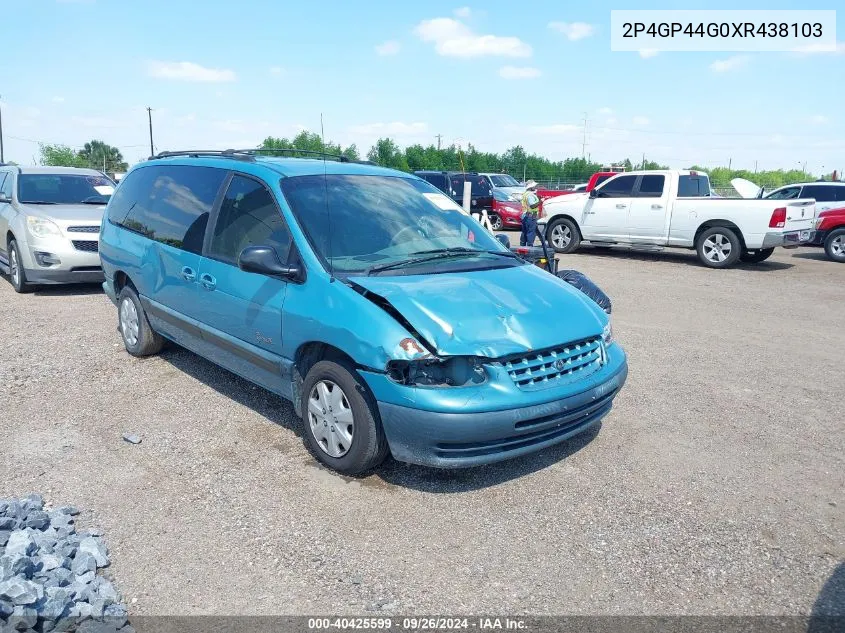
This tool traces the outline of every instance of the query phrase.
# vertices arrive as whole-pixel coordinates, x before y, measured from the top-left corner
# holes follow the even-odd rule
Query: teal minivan
[[[99,240],[105,290],[117,307],[119,330],[127,351],[136,357],[154,354],[169,340],[293,402],[311,452],[325,465],[347,475],[375,468],[390,453],[399,461],[449,468],[479,465],[530,453],[563,441],[597,423],[610,409],[627,376],[626,355],[613,337],[608,315],[586,295],[549,273],[518,258],[436,187],[412,175],[353,161],[262,156],[255,150],[167,152],[135,166],[121,181],[108,205]]]

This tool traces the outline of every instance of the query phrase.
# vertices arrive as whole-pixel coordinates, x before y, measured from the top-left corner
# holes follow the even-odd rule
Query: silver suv
[[[1,165],[0,170],[0,271],[7,273],[16,292],[30,292],[37,284],[98,283],[104,280],[98,252],[100,228],[106,204],[114,190],[115,183],[102,173],[94,170],[62,167],[24,167]]]

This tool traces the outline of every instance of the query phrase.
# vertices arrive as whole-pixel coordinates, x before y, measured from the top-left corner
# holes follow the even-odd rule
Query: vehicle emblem
[[[559,359],[555,362],[554,366],[558,371],[562,371],[565,365],[565,361],[561,359]]]

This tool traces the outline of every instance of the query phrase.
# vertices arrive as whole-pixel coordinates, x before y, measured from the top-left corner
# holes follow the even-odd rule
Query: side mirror
[[[2,194],[0,194],[0,203],[6,203],[11,204],[12,202],[12,200],[4,195]]]
[[[597,198],[598,196],[598,190],[596,189],[592,189],[589,193],[589,197],[592,198]]]
[[[293,280],[299,278],[301,271],[299,267],[285,265],[280,262],[277,254],[273,248],[269,246],[250,246],[243,249],[238,258],[238,267],[243,271],[272,276]]]
[[[507,248],[510,248],[510,241],[508,236],[503,234],[497,234],[495,237],[501,244]]]

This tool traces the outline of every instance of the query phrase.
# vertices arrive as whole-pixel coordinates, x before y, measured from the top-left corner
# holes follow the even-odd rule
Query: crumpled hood
[[[546,348],[600,334],[606,319],[603,312],[588,298],[570,285],[536,266],[525,265],[506,269],[411,276],[366,277],[350,277],[349,281],[385,298],[441,356],[464,355],[495,358],[515,353]]]
[[[102,221],[106,205],[79,204],[59,204],[53,205],[21,204],[22,209],[28,214],[38,216],[63,223],[85,222],[98,223]]]

